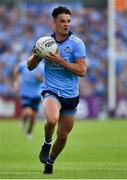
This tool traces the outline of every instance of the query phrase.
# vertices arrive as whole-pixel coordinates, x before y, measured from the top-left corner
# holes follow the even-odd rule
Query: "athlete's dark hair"
[[[65,7],[59,6],[53,10],[52,13],[52,17],[55,19],[58,15],[63,14],[67,14],[71,15],[71,11],[67,8]]]

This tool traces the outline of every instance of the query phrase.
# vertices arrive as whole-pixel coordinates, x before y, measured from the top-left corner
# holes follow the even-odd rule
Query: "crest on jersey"
[[[64,52],[69,53],[73,52],[72,51],[70,47],[68,45],[66,48],[65,46]]]

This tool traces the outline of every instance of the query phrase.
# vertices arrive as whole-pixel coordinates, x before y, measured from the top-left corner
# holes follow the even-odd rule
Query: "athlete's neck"
[[[55,32],[55,36],[56,40],[60,42],[65,40],[68,36],[68,33],[67,35],[63,35],[56,33]]]
[[[53,36],[58,43],[61,43],[65,41],[68,37],[69,36],[73,33],[69,31],[69,33],[65,35],[62,35],[58,33],[54,32],[51,36]]]

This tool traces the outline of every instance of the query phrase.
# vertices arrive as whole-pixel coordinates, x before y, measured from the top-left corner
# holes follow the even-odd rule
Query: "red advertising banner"
[[[8,97],[0,96],[0,119],[7,118],[16,118],[20,117],[21,113],[20,98]]]
[[[96,118],[100,119],[104,119],[108,118],[108,114],[107,99],[102,97],[97,97],[89,96],[87,97],[80,97],[80,100],[77,109],[76,118],[79,119],[92,119]],[[21,117],[21,113],[20,98],[8,97],[0,97],[0,120],[5,119],[12,119],[19,118]],[[117,100],[114,116],[114,117],[123,118],[127,118],[127,97],[118,97]],[[40,104],[38,115],[39,120],[40,119],[44,119],[44,113],[42,108],[42,104]]]

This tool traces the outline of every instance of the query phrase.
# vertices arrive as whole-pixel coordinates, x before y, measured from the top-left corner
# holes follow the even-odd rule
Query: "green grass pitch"
[[[33,138],[30,142],[22,131],[20,127],[19,121],[13,120],[4,121],[0,121],[0,179],[127,179],[127,120],[118,119],[120,120],[111,120],[101,121],[97,120],[81,121],[77,121],[71,133],[67,144],[65,148],[61,154],[58,158],[54,166],[54,175],[43,175],[43,165],[39,162],[38,155],[40,148],[40,146],[43,141],[43,121],[37,121],[34,129]]]

